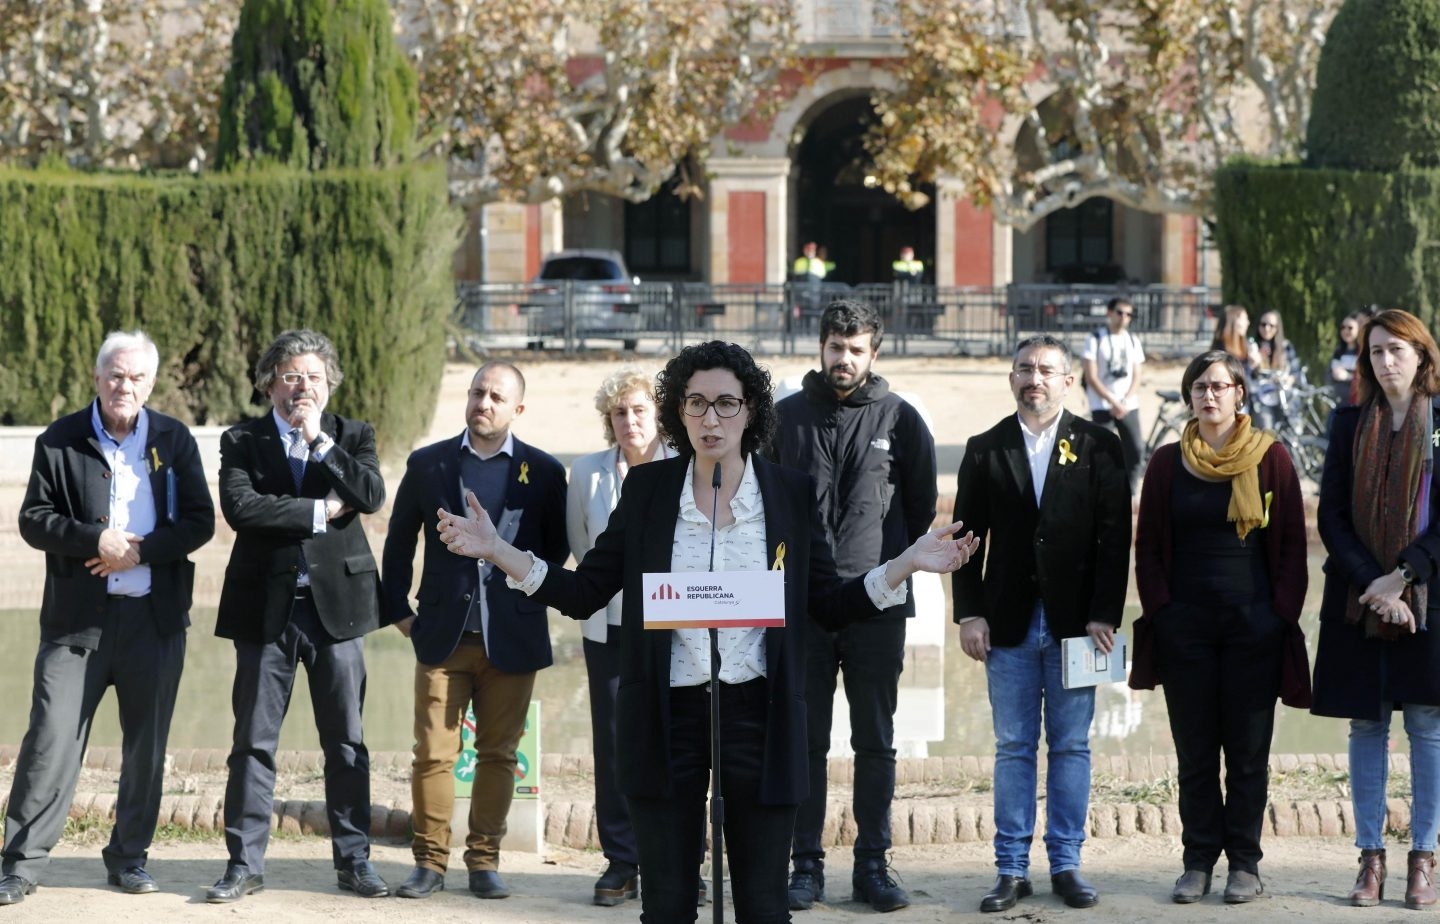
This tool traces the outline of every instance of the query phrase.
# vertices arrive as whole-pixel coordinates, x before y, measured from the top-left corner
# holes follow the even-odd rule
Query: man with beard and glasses
[[[470,892],[482,899],[503,899],[511,892],[498,873],[501,844],[514,791],[516,756],[537,672],[553,663],[545,607],[505,583],[505,575],[489,563],[450,553],[436,531],[438,509],[464,509],[464,497],[471,492],[494,515],[498,532],[513,544],[558,567],[568,559],[566,470],[555,458],[515,438],[510,427],[524,411],[525,381],[519,369],[506,361],[490,361],[477,370],[468,393],[465,432],[412,452],[396,495],[383,554],[385,615],[411,640],[417,661],[414,677],[414,758],[412,770],[413,871],[396,892],[401,898],[422,899],[442,890],[449,857],[454,799],[453,767],[462,749],[461,727],[467,707],[473,705],[476,760],[464,859]],[[423,567],[414,610],[410,604],[417,536],[424,532]]]
[[[371,425],[324,411],[332,391],[343,381],[337,351],[328,337],[307,329],[281,333],[255,363],[255,389],[270,399],[271,412],[229,428],[221,437],[220,502],[235,539],[221,591],[216,636],[233,640],[237,661],[231,702],[235,719],[224,802],[224,825],[229,862],[224,875],[204,894],[207,902],[228,904],[262,888],[276,777],[275,753],[299,663],[305,666],[324,765],[325,800],[338,887],[366,898],[386,897],[390,888],[370,864],[370,765],[361,727],[366,681],[362,636],[381,626],[378,571],[359,516],[377,511],[386,498]]]
[[[890,391],[888,381],[871,371],[883,338],[883,323],[870,305],[849,299],[831,302],[820,319],[821,370],[807,373],[800,392],[777,403],[778,427],[770,455],[780,463],[813,475],[821,517],[841,578],[859,575],[896,556],[929,529],[937,508],[936,463],[933,436],[915,408]],[[807,673],[809,796],[799,807],[793,842],[789,908],[802,911],[825,899],[823,833],[827,800],[827,766],[837,674],[843,672],[855,756],[854,813],[858,830],[854,848],[853,897],[884,913],[908,906],[910,899],[888,872],[887,853],[891,846],[890,812],[895,783],[894,717],[905,650],[906,619],[916,614],[912,595],[905,602],[832,633],[807,620],[803,630],[809,635]]]
[[[1045,840],[1053,891],[1073,908],[1096,905],[1099,893],[1080,876],[1080,850],[1085,838],[1090,784],[1089,732],[1094,710],[1094,687],[1063,688],[1061,640],[1089,635],[1100,652],[1110,653],[1126,597],[1132,525],[1125,463],[1118,437],[1104,426],[1074,416],[1062,406],[1074,379],[1069,347],[1051,335],[1037,335],[1018,344],[1010,376],[1018,411],[969,441],[959,470],[955,511],[981,540],[984,567],[953,576],[953,604],[964,653],[985,665],[997,752],[994,771],[994,841],[998,879],[981,901],[981,912],[1002,912],[1034,892],[1027,873],[1036,812],[1037,753],[1043,715],[1048,755]]]

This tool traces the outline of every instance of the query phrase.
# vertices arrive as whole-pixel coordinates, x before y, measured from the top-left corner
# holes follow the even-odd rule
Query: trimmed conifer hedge
[[[1218,173],[1216,187],[1216,237],[1224,270],[1225,299],[1249,307],[1253,318],[1266,309],[1281,311],[1286,332],[1314,373],[1321,369],[1336,341],[1339,319],[1370,302],[1412,311],[1433,327],[1440,288],[1440,171],[1412,168],[1388,172],[1365,172],[1240,162],[1229,164]]]
[[[92,400],[94,355],[108,330],[142,328],[158,341],[162,363],[151,405],[195,424],[225,425],[265,411],[269,402],[251,388],[254,361],[280,330],[308,326],[329,335],[339,350],[345,381],[332,395],[331,410],[374,423],[383,452],[404,453],[428,430],[445,358],[445,323],[453,303],[451,260],[462,221],[448,204],[443,166],[413,165],[382,170],[307,172],[260,169],[231,175],[148,177],[82,174],[63,171],[0,170],[0,404],[0,421],[41,425]]]

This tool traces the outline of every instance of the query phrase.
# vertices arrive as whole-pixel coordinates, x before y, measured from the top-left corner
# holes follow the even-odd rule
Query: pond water
[[[931,614],[913,621],[897,726],[897,748],[903,756],[993,755],[993,736],[983,668],[960,654],[955,628],[949,623],[948,587],[933,586],[919,601]],[[232,724],[229,701],[234,665],[233,646],[213,636],[214,610],[196,610],[188,640],[187,662],[170,741],[171,748],[228,748]],[[588,697],[579,624],[552,613],[550,623],[557,664],[538,675],[535,695],[542,703],[542,750],[547,753],[588,753],[590,749]],[[366,739],[372,751],[403,751],[412,748],[413,653],[409,641],[390,628],[370,635],[365,642],[369,676],[365,717]],[[1173,754],[1173,745],[1161,692],[1135,692],[1117,683],[1098,689],[1093,745],[1096,755]],[[0,610],[0,649],[7,653],[5,670],[0,671],[0,701],[12,706],[0,712],[0,743],[19,743],[24,734],[30,696],[31,664],[39,635],[34,611]],[[1273,748],[1274,753],[1345,753],[1346,723],[1279,706]],[[302,669],[291,702],[293,717],[285,724],[281,738],[282,749],[317,749],[318,743]],[[105,697],[90,738],[93,745],[118,745],[119,732],[113,696]],[[1318,558],[1312,560],[1310,600],[1318,606],[1321,575]],[[1317,616],[1313,605],[1303,619],[1313,653]],[[846,729],[837,726],[834,754],[845,753]],[[1125,617],[1126,629],[1138,613],[1132,608]],[[1403,733],[1393,741],[1398,749],[1405,745]],[[845,709],[836,708],[837,723],[843,722]]]

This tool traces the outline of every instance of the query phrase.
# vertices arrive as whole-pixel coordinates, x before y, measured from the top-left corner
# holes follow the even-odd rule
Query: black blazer
[[[1089,621],[1120,625],[1127,588],[1132,529],[1130,494],[1118,436],[1108,429],[1079,418],[1062,410],[1055,449],[1051,453],[1042,502],[1038,507],[1018,417],[1013,414],[969,441],[960,467],[954,515],[982,540],[971,564],[952,574],[954,620],[980,615],[988,620],[991,644],[1008,648],[1024,641],[1036,599],[1043,601],[1048,624],[1056,638],[1082,636]],[[1066,441],[1076,460],[1061,465],[1060,439]]]
[[[458,436],[418,449],[410,456],[394,502],[382,558],[385,621],[394,622],[415,615],[410,638],[419,662],[438,665],[453,653],[461,636],[479,575],[475,560],[449,552],[438,537],[436,512],[441,506],[450,511],[465,511],[460,471],[461,448]],[[512,543],[560,568],[570,554],[565,522],[566,480],[564,467],[553,457],[515,438],[503,510],[489,512],[497,525],[508,511],[521,513]],[[553,664],[544,604],[506,586],[504,572],[492,567],[485,584],[489,614],[486,655],[497,668],[508,673],[532,672]],[[416,540],[419,533],[424,533],[423,569],[418,594],[418,613],[409,604]],[[526,481],[519,480],[523,465]]]
[[[380,626],[378,570],[363,530],[359,514],[376,512],[384,502],[385,488],[379,468],[372,426],[325,412],[320,428],[334,440],[322,463],[308,462],[299,495],[273,414],[236,424],[222,434],[219,490],[222,513],[236,535],[221,594],[216,630],[218,637],[257,643],[275,641],[287,625],[297,580],[300,551],[303,545],[315,609],[327,633],[341,640],[360,636]],[[352,510],[328,523],[325,533],[313,534],[314,500],[323,498],[333,489]]]
[[[617,775],[626,795],[672,797],[669,761],[671,632],[643,629],[642,574],[670,571],[675,525],[689,458],[684,456],[637,466],[626,476],[620,502],[596,543],[574,572],[553,567],[533,598],[580,620],[590,616],[624,587],[617,705]],[[765,804],[797,804],[809,795],[805,692],[806,636],[800,621],[808,616],[831,630],[878,612],[865,591],[863,575],[844,581],[838,578],[818,514],[813,479],[805,473],[782,467],[752,454],[765,512],[767,560],[774,561],[779,543],[785,543],[785,627],[765,629],[768,688],[767,723],[759,800]]]
[[[37,438],[31,472],[19,519],[19,533],[29,545],[46,553],[46,580],[40,617],[42,641],[94,650],[99,644],[106,600],[107,578],[90,574],[84,563],[97,555],[99,536],[108,525],[111,472],[91,423],[93,404],[54,422]],[[214,508],[195,440],[187,427],[175,418],[147,409],[148,431],[145,453],[156,510],[156,528],[139,543],[140,562],[151,566],[151,611],[161,637],[183,631],[189,624],[188,612],[192,604],[194,566],[187,556],[207,542],[214,533]],[[169,472],[174,471],[176,502],[174,520],[167,514]]]

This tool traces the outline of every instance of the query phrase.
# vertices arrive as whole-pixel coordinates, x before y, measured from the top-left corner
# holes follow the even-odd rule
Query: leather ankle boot
[[[1434,870],[1436,863],[1433,851],[1412,851],[1408,855],[1408,873],[1405,906],[1412,909],[1426,908],[1436,904],[1437,896],[1434,885]]]
[[[1362,850],[1359,860],[1360,869],[1353,889],[1349,895],[1349,901],[1352,906],[1367,907],[1377,905],[1383,900],[1386,874],[1387,874],[1385,849],[1373,850]]]

